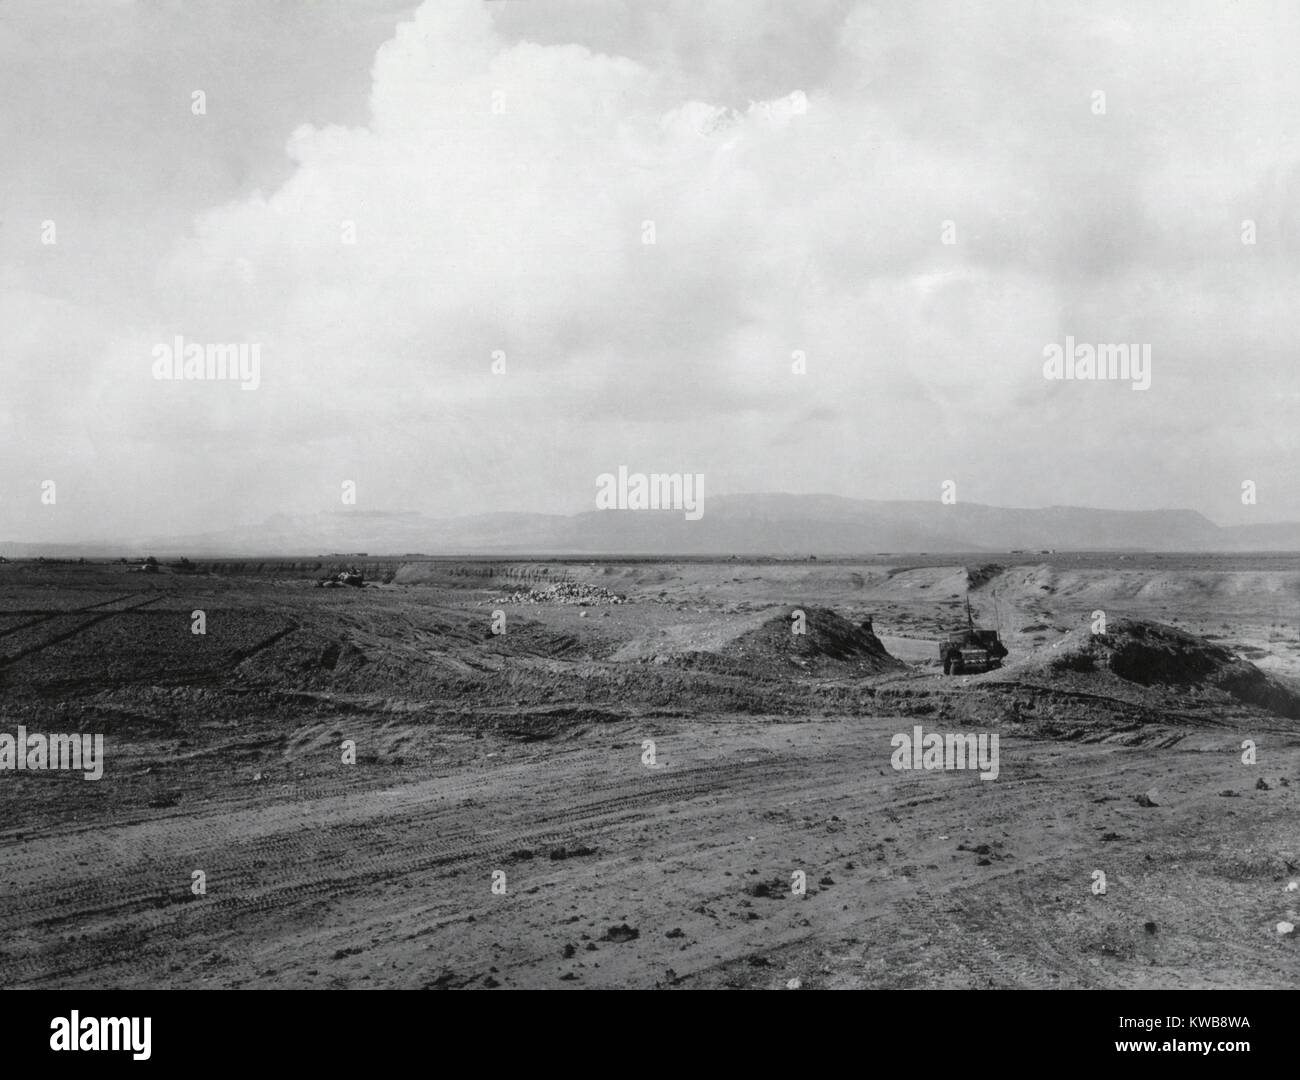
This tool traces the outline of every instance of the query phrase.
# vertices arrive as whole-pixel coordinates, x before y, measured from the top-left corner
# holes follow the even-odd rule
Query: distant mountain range
[[[1065,550],[1186,551],[1300,551],[1300,522],[1223,527],[1190,510],[1119,511],[1060,506],[1035,509],[1014,509],[967,503],[943,505],[936,501],[868,501],[825,495],[758,494],[709,496],[701,519],[688,522],[681,511],[595,510],[568,516],[527,513],[496,513],[439,519],[416,513],[341,511],[307,515],[276,515],[257,525],[183,536],[149,536],[124,539],[120,544],[52,545],[0,541],[0,553],[9,557],[137,555],[208,557],[219,555],[315,556],[338,553],[460,555],[753,555],[804,556]]]

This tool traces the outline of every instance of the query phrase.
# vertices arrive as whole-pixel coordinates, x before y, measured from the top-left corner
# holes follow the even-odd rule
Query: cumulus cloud
[[[85,356],[65,398],[95,435],[87,476],[112,465],[155,479],[145,500],[176,502],[195,528],[220,518],[329,507],[341,479],[357,479],[368,506],[441,511],[588,508],[596,474],[617,467],[709,473],[711,490],[827,491],[866,497],[934,497],[942,480],[957,479],[964,498],[1010,504],[1191,505],[1229,521],[1243,477],[1279,494],[1276,516],[1300,515],[1300,495],[1286,489],[1295,391],[1289,356],[1296,333],[1296,76],[1282,54],[1297,41],[1291,16],[1217,6],[1090,7],[819,4],[792,15],[790,5],[580,5],[585,21],[545,21],[535,6],[429,0],[374,54],[366,118],[349,124],[303,121],[285,135],[283,179],[200,210],[184,233],[161,244],[138,302],[107,311],[81,297],[8,300],[34,317],[0,329],[6,365],[51,352]],[[1151,343],[1152,390],[1045,383],[1041,350],[1069,333],[1081,341]],[[150,348],[179,334],[196,341],[261,343],[261,389],[152,381]],[[43,409],[54,399],[28,375],[10,381],[19,400]],[[1258,222],[1257,244],[1240,242],[1245,218]],[[70,350],[53,327],[69,324],[80,337]],[[794,353],[806,355],[807,375],[790,373]]]

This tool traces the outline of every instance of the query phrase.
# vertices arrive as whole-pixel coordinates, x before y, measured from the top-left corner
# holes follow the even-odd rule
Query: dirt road
[[[259,793],[248,806],[203,801],[176,813],[38,830],[4,845],[0,982],[23,986],[590,987],[717,986],[893,987],[1294,986],[1300,957],[1273,929],[1297,896],[1283,891],[1300,858],[1295,785],[1277,782],[1300,772],[1300,746],[1272,747],[1266,767],[1241,765],[1234,735],[1204,732],[1167,750],[1003,740],[999,779],[983,782],[972,772],[901,772],[890,767],[890,738],[916,721],[863,717],[807,722],[709,720],[600,730],[569,744],[478,741],[479,756],[448,775],[386,783],[379,767],[316,782],[313,789]],[[658,768],[643,765],[643,739],[654,739]],[[206,896],[191,893],[193,870],[206,874]],[[1133,797],[1153,789],[1160,804],[1143,808]],[[1106,895],[1091,892],[1098,868],[1106,874]],[[797,869],[806,875],[806,895],[791,891]],[[493,892],[493,871],[504,871],[504,896]]]

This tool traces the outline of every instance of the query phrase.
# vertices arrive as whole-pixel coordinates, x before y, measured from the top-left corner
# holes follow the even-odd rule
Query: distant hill
[[[1063,506],[1019,510],[964,502],[945,506],[936,501],[868,501],[828,495],[747,494],[710,496],[698,521],[688,521],[680,511],[591,511],[568,516],[527,513],[496,513],[445,519],[410,513],[343,511],[306,515],[276,515],[261,524],[187,536],[158,536],[124,539],[121,544],[55,545],[0,542],[0,556],[17,557],[152,553],[156,555],[310,555],[340,552],[451,554],[766,555],[846,555],[1067,550],[1186,551],[1300,551],[1300,522],[1223,527],[1190,510],[1119,511]]]

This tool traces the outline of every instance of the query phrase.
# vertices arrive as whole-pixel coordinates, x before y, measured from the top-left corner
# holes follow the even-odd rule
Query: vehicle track
[[[853,776],[818,777],[823,763],[814,757],[775,768],[769,759],[729,760],[639,777],[634,791],[623,778],[589,788],[593,795],[578,803],[560,803],[564,792],[552,792],[552,810],[507,810],[497,828],[446,827],[446,820],[466,817],[460,804],[367,807],[361,816],[317,828],[302,824],[307,813],[329,814],[324,807],[308,806],[278,822],[286,831],[212,841],[215,821],[178,817],[164,849],[190,848],[191,855],[156,858],[104,876],[73,882],[53,876],[46,888],[28,879],[20,901],[0,908],[0,924],[11,939],[40,927],[46,935],[59,926],[77,926],[82,936],[76,941],[58,941],[23,959],[0,963],[0,982],[37,984],[110,966],[130,956],[141,933],[176,943],[237,926],[250,930],[249,916],[292,921],[296,907],[344,895],[353,897],[399,878],[430,873],[452,866],[497,865],[521,848],[544,848],[585,836],[607,851],[621,828],[645,826],[649,808],[707,799],[692,825],[707,832],[713,807],[741,809],[759,796],[767,799],[851,797]],[[887,784],[867,799],[856,798],[856,810],[868,817],[898,804],[899,790]],[[189,870],[198,866],[206,870],[212,894],[196,901],[188,892]],[[1022,780],[1006,789],[1020,788],[1020,802],[1032,802],[1041,782]],[[907,801],[910,811],[945,797],[939,792]],[[991,966],[989,977],[1010,980],[1013,973]],[[343,811],[352,794],[332,799]],[[717,896],[718,903],[736,899],[728,892]],[[876,841],[874,836],[858,839],[859,847]],[[473,790],[474,784],[457,783],[459,790]]]
[[[26,623],[0,630],[0,638],[22,631],[57,618],[76,615],[138,596],[138,592],[132,592],[78,608],[63,610],[35,609],[15,609],[0,613],[6,616],[25,615],[36,615],[37,617]]]
[[[104,612],[93,617],[64,632],[60,633],[8,656],[0,656],[0,667],[11,666],[27,657],[68,640],[90,628],[116,615],[134,611],[164,599],[164,594],[158,593],[142,600],[138,603],[114,611]]]
[[[252,657],[270,648],[290,634],[301,629],[300,624],[292,623],[288,626],[273,633],[261,641],[245,649],[237,650],[232,653],[227,666],[232,669],[237,667]]]

